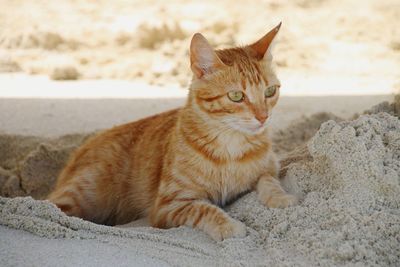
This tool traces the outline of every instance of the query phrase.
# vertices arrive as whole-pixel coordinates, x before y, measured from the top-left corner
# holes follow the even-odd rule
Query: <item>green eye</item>
[[[268,87],[267,87],[264,93],[265,95],[265,97],[273,97],[271,96],[275,95],[276,91],[279,87],[278,85],[273,85]]]
[[[241,91],[230,91],[229,93],[228,91],[228,96],[231,101],[235,102],[239,102],[243,101],[244,97],[244,93]]]

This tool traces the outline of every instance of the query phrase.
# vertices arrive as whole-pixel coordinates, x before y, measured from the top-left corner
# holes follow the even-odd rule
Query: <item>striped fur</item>
[[[264,97],[265,87],[279,83],[266,56],[269,45],[279,28],[275,28],[253,45],[237,48],[215,51],[201,35],[197,34],[193,37],[191,48],[191,63],[194,76],[190,89],[187,102],[184,107],[113,128],[97,135],[89,140],[73,154],[60,176],[54,190],[48,198],[67,214],[107,225],[123,224],[142,217],[147,217],[153,226],[163,228],[185,225],[203,230],[216,240],[232,237],[243,237],[246,233],[245,226],[227,215],[221,207],[245,192],[256,189],[261,202],[270,207],[286,207],[295,203],[296,199],[284,191],[276,178],[279,167],[271,146],[267,128],[268,118],[279,97],[279,90],[271,97]],[[231,90],[241,90],[246,98],[240,103],[232,102],[226,95]]]

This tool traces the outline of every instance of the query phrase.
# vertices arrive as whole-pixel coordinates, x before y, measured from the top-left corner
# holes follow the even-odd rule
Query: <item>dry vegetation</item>
[[[190,39],[194,32],[202,32],[215,46],[224,47],[254,41],[282,19],[283,26],[276,52],[277,65],[285,77],[295,76],[301,78],[318,77],[323,81],[330,81],[337,77],[350,81],[355,79],[366,85],[378,80],[386,80],[385,86],[400,87],[400,29],[397,24],[400,13],[400,3],[396,0],[377,1],[371,0],[361,2],[357,0],[338,1],[328,0],[265,1],[257,0],[245,5],[230,0],[214,1],[111,1],[48,1],[0,0],[0,58],[0,72],[22,72],[33,74],[44,74],[56,80],[73,79],[98,79],[102,78],[143,80],[153,84],[169,84],[178,83],[185,86],[190,78],[187,56]]]

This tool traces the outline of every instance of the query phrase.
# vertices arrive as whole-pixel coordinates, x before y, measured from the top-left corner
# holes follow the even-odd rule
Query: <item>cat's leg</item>
[[[264,174],[264,175],[260,177],[256,186],[257,191],[259,199],[262,203],[268,207],[273,208],[285,208],[297,204],[297,199],[295,196],[285,192],[280,183],[279,180],[275,179],[272,175],[268,174]]]
[[[106,210],[106,206],[101,209],[95,209],[100,206],[97,205],[96,198],[97,191],[96,190],[96,186],[98,179],[97,172],[92,171],[83,170],[75,174],[65,173],[61,173],[60,179],[62,183],[57,185],[53,192],[51,192],[47,199],[63,211],[66,215],[70,216],[79,217],[88,220],[94,221],[99,223],[103,223],[100,217]]]
[[[169,228],[184,225],[199,229],[205,232],[215,240],[220,241],[227,238],[238,237],[244,237],[246,234],[246,228],[244,224],[230,217],[228,214],[218,207],[205,200],[181,201],[176,200],[165,206],[157,207],[157,211],[151,213],[150,219],[153,226],[161,228]]]
[[[68,187],[69,188],[63,188],[56,190],[50,194],[47,198],[49,201],[53,203],[65,213],[66,215],[71,216],[83,218],[83,214],[84,214],[82,205],[81,204],[82,200],[81,202],[80,196],[77,191],[73,189]]]

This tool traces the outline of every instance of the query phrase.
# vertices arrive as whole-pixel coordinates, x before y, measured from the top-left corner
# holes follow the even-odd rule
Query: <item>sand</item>
[[[271,265],[276,266],[345,265],[368,266],[397,266],[400,261],[400,198],[400,127],[399,114],[395,104],[378,104],[354,120],[344,120],[327,113],[318,114],[299,120],[275,135],[274,139],[283,159],[282,177],[289,190],[301,197],[300,205],[285,209],[268,209],[259,203],[255,193],[247,194],[225,209],[230,215],[246,224],[248,235],[244,238],[230,239],[217,243],[202,232],[185,227],[163,230],[146,227],[133,227],[143,222],[130,224],[122,228],[97,225],[77,218],[68,217],[52,204],[46,201],[35,200],[30,197],[0,198],[0,235],[0,262],[2,266],[31,264],[50,266],[57,263],[63,265],[83,264],[101,266],[118,261],[118,265],[177,266],[218,266],[222,265],[239,266]],[[44,138],[1,135],[1,149],[8,148],[10,157],[1,157],[2,194],[7,191],[10,196],[21,195],[33,195],[38,199],[44,196],[54,181],[55,176],[69,152],[82,142],[86,135],[74,135],[57,138]],[[7,184],[16,178],[21,180],[14,183],[16,190],[11,190]],[[287,146],[294,141],[295,147]]]
[[[210,1],[105,1],[16,1],[0,0],[0,118],[0,266],[292,266],[400,266],[400,221],[399,192],[400,154],[399,99],[393,102],[392,93],[400,90],[400,45],[398,21],[400,10],[399,0],[349,0],[335,1],[295,0],[272,1],[257,0],[245,5],[232,0]],[[42,200],[52,187],[69,154],[93,132],[182,105],[190,77],[188,51],[191,35],[201,31],[215,47],[222,48],[253,42],[280,21],[284,22],[274,50],[277,71],[282,82],[282,97],[271,119],[274,143],[282,164],[281,176],[286,187],[302,199],[298,206],[286,209],[269,209],[259,204],[254,193],[247,194],[225,209],[228,213],[247,224],[247,237],[216,243],[202,232],[185,227],[163,230],[148,227],[143,220],[120,227],[108,227],[65,216],[53,204]]]

